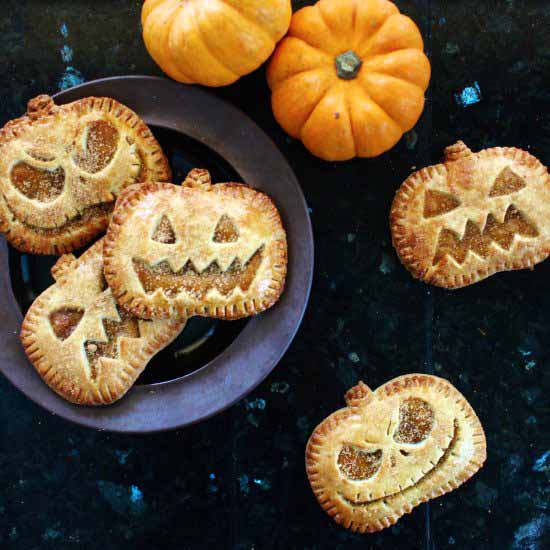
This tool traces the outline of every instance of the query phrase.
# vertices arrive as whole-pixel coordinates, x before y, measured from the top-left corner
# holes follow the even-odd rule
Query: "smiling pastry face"
[[[124,395],[130,388],[153,356],[177,337],[185,325],[185,321],[171,320],[145,321],[137,319],[118,307],[103,278],[103,241],[99,240],[78,259],[71,255],[62,256],[51,271],[57,281],[36,299],[27,313],[22,326],[21,337],[26,353],[45,382],[62,397],[77,404],[98,405],[111,403]]]
[[[443,494],[457,487],[473,475],[482,465],[486,456],[485,438],[482,427],[474,412],[461,394],[448,381],[428,375],[407,375],[393,380],[373,392],[363,382],[346,393],[347,407],[332,414],[315,429],[307,445],[306,454],[307,473],[314,492],[323,508],[340,524],[355,531],[378,531],[393,524],[404,514],[420,503]]]
[[[228,319],[250,316],[269,308],[277,301],[283,290],[286,274],[287,252],[286,235],[277,209],[267,196],[244,185],[231,183],[212,185],[208,173],[194,170],[181,187],[170,184],[150,184],[131,188],[119,198],[106,238],[105,255],[105,275],[116,298],[122,306],[137,315],[146,318],[200,315]]]
[[[23,251],[40,254],[62,254],[84,245],[106,227],[117,195],[127,186],[138,181],[167,181],[170,177],[170,170],[160,147],[143,121],[130,109],[110,98],[88,98],[57,107],[49,96],[39,96],[29,102],[27,115],[9,123],[0,132],[0,229],[13,246]]]
[[[390,217],[393,242],[401,261],[414,276],[437,286],[453,288],[469,285],[500,271],[532,267],[550,255],[550,177],[545,167],[535,158],[522,150],[509,148],[486,149],[474,154],[460,141],[445,151],[445,163],[432,166],[415,173],[406,180],[396,194]]]

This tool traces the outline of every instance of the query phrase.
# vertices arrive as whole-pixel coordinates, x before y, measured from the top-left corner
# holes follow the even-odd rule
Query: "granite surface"
[[[444,147],[460,137],[474,149],[496,145],[512,145],[525,148],[550,164],[550,9],[544,0],[454,0],[450,1],[400,0],[397,5],[419,22],[434,69],[425,112],[418,126],[390,152],[375,160],[357,160],[342,164],[323,163],[309,155],[300,143],[286,137],[272,117],[263,69],[216,93],[245,111],[272,137],[293,166],[307,198],[316,237],[316,271],[309,309],[292,347],[268,379],[245,400],[213,419],[183,431],[141,437],[99,433],[72,425],[43,411],[0,377],[0,547],[10,549],[123,548],[333,549],[337,548],[518,549],[537,550],[550,547],[549,340],[550,262],[533,270],[500,275],[466,289],[452,292],[429,288],[413,280],[400,265],[391,246],[387,215],[394,191],[412,169],[438,161]],[[381,534],[362,536],[346,532],[322,513],[308,486],[303,463],[304,443],[317,423],[342,404],[344,392],[361,378],[374,388],[394,376],[415,371],[446,376],[470,400],[485,427],[488,439],[488,459],[484,469],[462,488],[417,509]],[[4,0],[0,21],[1,123],[23,112],[29,97],[111,74],[161,74],[146,54],[139,33],[140,0]]]

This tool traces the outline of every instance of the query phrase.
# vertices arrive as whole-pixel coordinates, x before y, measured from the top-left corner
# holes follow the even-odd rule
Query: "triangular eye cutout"
[[[176,236],[172,225],[167,217],[163,215],[153,234],[152,239],[157,242],[165,244],[174,244],[176,241]]]
[[[490,197],[502,196],[514,193],[522,189],[527,185],[523,179],[515,173],[508,167],[505,167],[496,178],[489,194]]]
[[[80,322],[84,314],[84,310],[75,308],[61,308],[51,313],[49,319],[53,330],[57,338],[63,341],[67,339],[74,331]]]
[[[232,219],[228,216],[225,213],[220,219],[216,227],[213,238],[213,242],[222,243],[235,242],[239,239],[239,234],[237,229]]]
[[[435,190],[429,190],[425,192],[424,206],[424,210],[423,214],[424,218],[430,218],[445,214],[455,209],[461,205],[460,200],[453,196],[453,195]]]

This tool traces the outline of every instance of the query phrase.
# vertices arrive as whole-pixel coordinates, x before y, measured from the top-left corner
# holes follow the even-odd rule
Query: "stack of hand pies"
[[[133,111],[113,99],[91,97],[58,107],[48,95],[30,100],[26,116],[9,122],[0,132],[0,229],[12,246],[25,253],[61,255],[51,272],[56,282],[35,300],[22,323],[21,338],[26,354],[46,383],[62,397],[76,404],[99,405],[115,402],[129,390],[152,357],[180,334],[188,317],[196,315],[230,320],[254,315],[276,304],[284,288],[287,262],[287,238],[278,212],[270,198],[240,183],[212,184],[207,170],[194,169],[181,186],[172,184],[169,163],[148,127]],[[77,258],[71,252],[91,243],[105,231],[107,233]]]

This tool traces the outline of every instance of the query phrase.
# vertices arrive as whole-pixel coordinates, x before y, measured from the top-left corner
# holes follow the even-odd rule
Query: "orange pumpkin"
[[[301,9],[293,15],[288,36],[279,43],[268,69],[268,82],[272,91],[272,106],[276,119],[289,135],[301,139],[311,153],[326,160],[346,160],[355,157],[374,157],[388,150],[398,142],[402,135],[416,124],[424,108],[424,93],[430,80],[430,64],[423,51],[423,40],[417,27],[411,19],[401,14],[394,4],[385,0],[320,0],[317,4]]]
[[[146,0],[142,9],[143,36],[147,50],[163,71],[176,80],[186,83],[198,83],[208,86],[221,86],[230,84],[259,67],[272,53],[276,44],[285,34],[289,26],[292,12],[290,0]]]

